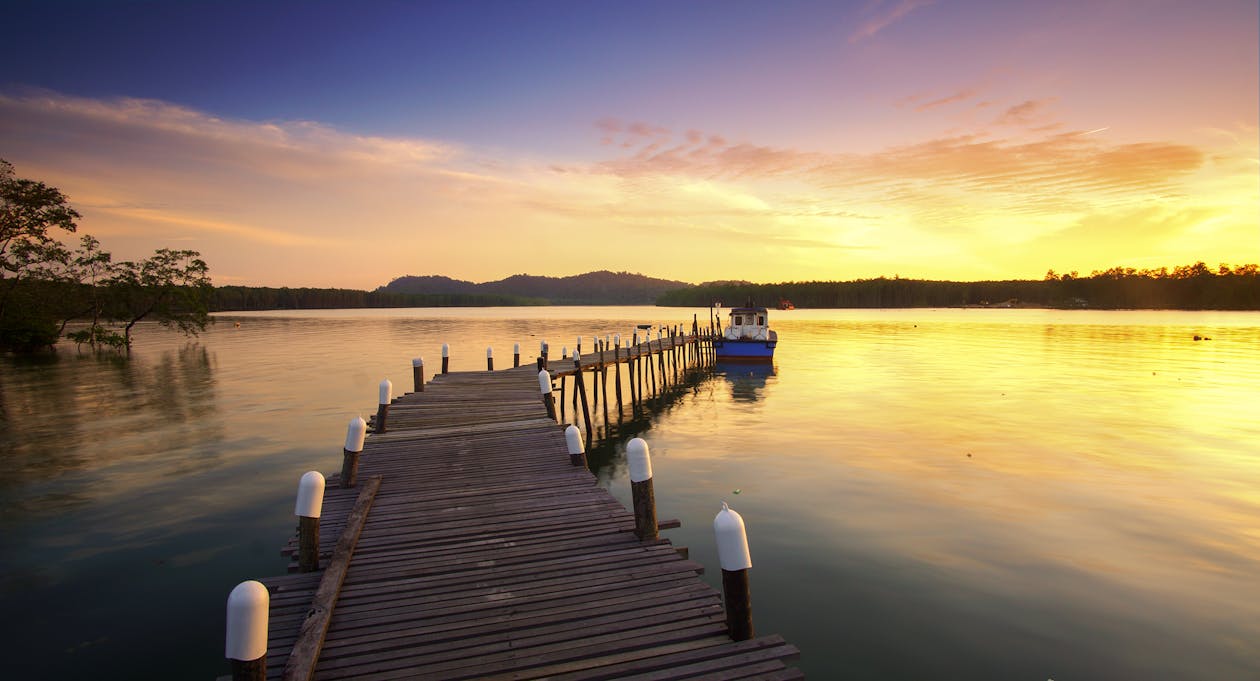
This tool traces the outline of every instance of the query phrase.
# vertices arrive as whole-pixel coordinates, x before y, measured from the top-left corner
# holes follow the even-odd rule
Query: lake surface
[[[683,528],[664,533],[720,579],[710,523],[724,499],[743,515],[750,534],[754,620],[759,633],[780,633],[803,650],[800,666],[813,679],[1260,679],[1260,424],[1255,415],[1260,383],[1260,313],[917,310],[801,310],[771,314],[780,339],[774,370],[726,367],[702,374],[644,418],[626,420],[590,457],[602,484],[629,505],[623,441],[637,434],[651,444],[659,516],[683,520]],[[411,387],[410,358],[423,355],[430,374],[439,364],[441,343],[450,343],[452,370],[484,370],[486,346],[494,346],[498,366],[509,366],[514,341],[531,363],[544,337],[555,352],[581,335],[627,334],[635,323],[706,321],[707,311],[644,307],[353,310],[228,315],[194,341],[153,326],[140,329],[131,358],[61,349],[51,358],[0,358],[0,532],[0,608],[9,617],[4,653],[9,678],[209,678],[227,671],[222,649],[224,600],[236,582],[285,571],[279,548],[293,531],[292,499],[302,471],[338,471],[347,419],[375,412],[377,381],[391,377],[397,394]]]

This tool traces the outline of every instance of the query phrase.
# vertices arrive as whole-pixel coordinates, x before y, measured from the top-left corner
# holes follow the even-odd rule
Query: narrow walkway
[[[798,669],[786,665],[798,652],[776,635],[735,643],[728,637],[719,594],[696,577],[702,566],[683,558],[667,539],[642,544],[634,535],[634,517],[583,468],[571,466],[561,428],[547,417],[539,395],[536,367],[503,371],[454,373],[434,377],[422,391],[396,399],[390,408],[387,432],[368,437],[360,463],[359,482],[378,476],[382,479],[333,607],[329,629],[313,666],[316,679],[613,679],[803,679]],[[323,572],[262,580],[272,592],[268,677],[280,679]],[[321,525],[322,567],[326,567],[360,489],[339,489],[334,475],[329,480]]]

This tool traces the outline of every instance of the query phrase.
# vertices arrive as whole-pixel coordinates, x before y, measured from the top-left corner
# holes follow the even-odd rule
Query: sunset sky
[[[0,154],[23,176],[59,186],[83,215],[79,230],[96,235],[117,259],[140,258],[160,247],[199,249],[218,284],[374,288],[404,274],[440,274],[478,282],[523,273],[558,276],[610,268],[681,280],[746,279],[761,282],[889,276],[942,279],[1041,278],[1048,268],[1060,271],[1260,260],[1260,46],[1256,0],[731,2],[111,2],[20,0],[6,3],[0,29]]]

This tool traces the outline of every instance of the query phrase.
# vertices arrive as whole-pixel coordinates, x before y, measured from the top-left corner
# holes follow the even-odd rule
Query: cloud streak
[[[859,28],[850,35],[848,43],[857,43],[868,39],[895,23],[903,19],[915,9],[933,4],[933,0],[899,0],[896,4],[882,11],[878,11],[872,16],[863,21]],[[880,3],[876,3],[876,11]]]

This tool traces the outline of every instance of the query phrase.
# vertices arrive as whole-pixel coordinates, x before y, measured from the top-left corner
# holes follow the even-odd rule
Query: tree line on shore
[[[80,214],[72,208],[64,194],[45,183],[16,177],[12,165],[0,158],[0,349],[26,351],[54,345],[73,319],[89,323],[65,337],[95,347],[129,348],[134,325],[146,318],[191,334],[204,329],[209,319],[207,306],[212,288],[206,263],[192,250],[157,249],[151,257],[141,260],[116,262],[92,235],[80,235],[78,247],[70,248],[57,239],[57,232],[75,233]]]
[[[671,291],[658,298],[658,306],[708,307],[717,301],[729,306],[751,302],[770,307],[789,302],[799,308],[897,308],[901,307],[1022,306],[1105,309],[1175,309],[1260,310],[1260,267],[1253,263],[1232,267],[1224,263],[1213,269],[1199,261],[1191,265],[1145,270],[1117,267],[1083,276],[1075,272],[1060,275],[1050,270],[1043,280],[1017,280],[962,282],[921,280],[883,277],[842,282],[832,281],[787,282],[774,284],[756,284],[748,282],[717,282]]]

